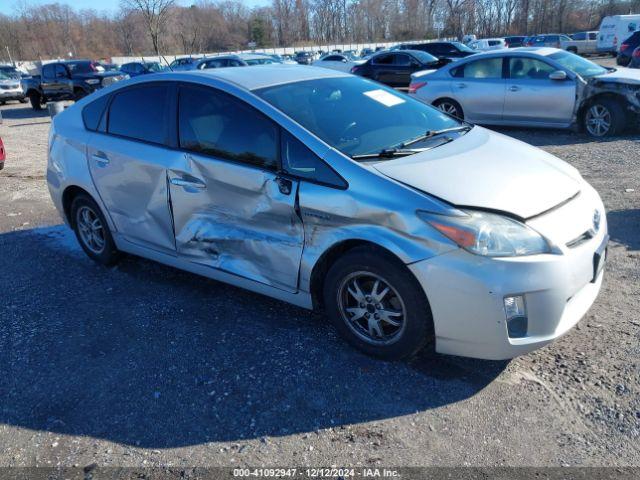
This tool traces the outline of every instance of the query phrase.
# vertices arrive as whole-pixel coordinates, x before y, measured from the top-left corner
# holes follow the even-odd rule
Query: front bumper
[[[436,351],[440,353],[495,360],[512,358],[530,352],[547,344],[569,331],[586,313],[595,300],[602,285],[604,269],[594,277],[594,254],[608,239],[605,219],[593,238],[576,246],[568,247],[563,243],[556,253],[512,258],[487,258],[458,249],[408,266],[424,288],[432,310],[436,339]],[[527,310],[528,328],[525,337],[509,338],[503,298],[523,294]],[[554,227],[576,214],[577,209],[567,207],[564,212],[554,212],[548,216],[528,223],[542,232],[545,228]]]
[[[4,101],[11,100],[21,100],[25,98],[24,92],[21,88],[17,89],[0,89],[0,100]]]

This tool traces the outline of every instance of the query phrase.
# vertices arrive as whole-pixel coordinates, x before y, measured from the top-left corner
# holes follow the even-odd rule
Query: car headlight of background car
[[[99,79],[89,79],[85,80],[85,82],[90,85],[96,85],[100,84],[101,80]]]
[[[509,257],[539,254],[551,252],[550,245],[540,234],[526,225],[514,219],[505,216],[487,212],[466,210],[463,215],[453,216],[433,214],[418,210],[418,216],[445,236],[469,252],[480,255],[492,257]]]

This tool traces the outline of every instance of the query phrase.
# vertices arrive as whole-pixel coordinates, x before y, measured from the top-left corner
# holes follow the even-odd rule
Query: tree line
[[[242,50],[251,42],[258,48],[310,46],[316,44],[381,42],[452,37],[475,33],[479,38],[513,34],[564,33],[597,28],[605,15],[640,13],[640,0],[272,0],[269,6],[249,8],[238,0],[196,0],[188,4],[174,0],[122,0],[118,12],[110,13],[93,10],[77,10],[65,3],[53,3],[35,6],[25,2],[16,4],[13,15],[0,15],[0,60],[35,60],[67,57],[90,58],[159,54],[174,55]]]

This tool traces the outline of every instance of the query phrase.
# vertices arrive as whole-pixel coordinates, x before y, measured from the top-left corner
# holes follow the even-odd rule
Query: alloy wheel
[[[398,340],[405,329],[406,309],[401,296],[390,283],[380,276],[371,272],[359,271],[351,274],[344,278],[338,290],[338,303],[343,322],[360,338],[366,342],[375,345],[388,345]]]
[[[438,104],[437,108],[446,113],[452,116],[457,117],[459,116],[457,106],[449,102],[442,102]]]
[[[102,253],[105,248],[106,243],[105,236],[104,227],[100,218],[91,208],[85,205],[79,208],[76,215],[76,223],[79,234],[84,245],[92,252],[98,255]]]
[[[590,107],[586,115],[586,128],[590,134],[597,137],[601,137],[607,134],[611,127],[612,120],[610,111],[605,106],[597,104]]]

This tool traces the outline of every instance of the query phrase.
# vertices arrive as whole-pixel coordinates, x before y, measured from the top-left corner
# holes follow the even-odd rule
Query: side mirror
[[[567,79],[567,75],[565,71],[559,70],[558,70],[549,74],[549,79],[551,80],[558,81],[562,81]]]
[[[347,63],[347,61],[344,57],[341,61],[344,63]]]

